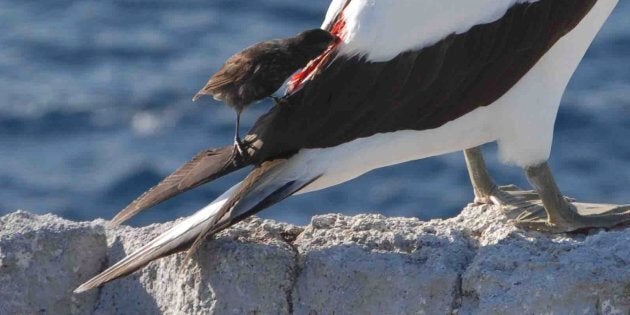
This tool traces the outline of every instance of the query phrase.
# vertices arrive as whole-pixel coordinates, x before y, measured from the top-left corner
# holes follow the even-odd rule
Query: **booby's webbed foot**
[[[547,214],[548,210],[541,206],[527,209],[520,214],[517,218],[517,225],[523,228],[556,233],[569,232],[578,230],[594,228],[608,228],[630,223],[630,205],[595,204],[591,203],[567,203],[565,209],[559,210],[550,210],[560,213],[565,213],[567,217],[550,223]]]
[[[480,148],[476,147],[464,151],[471,182],[475,192],[475,203],[500,205],[503,211],[507,213],[522,212],[516,219],[516,224],[523,228],[558,233],[590,228],[596,228],[611,227],[623,224],[630,224],[630,205],[621,206],[617,205],[576,203],[574,199],[564,196],[560,192],[546,163],[526,169],[527,178],[536,190],[524,191],[513,185],[505,186],[497,186],[489,175]]]
[[[577,230],[593,228],[608,228],[624,224],[630,224],[630,205],[593,204],[572,202],[561,194],[556,184],[550,169],[547,163],[543,163],[526,169],[528,179],[539,195],[542,202],[542,207],[535,207],[527,209],[517,218],[517,225],[524,228],[532,229],[556,233],[569,232]]]
[[[481,201],[486,200],[486,202],[481,202],[481,204],[492,204],[500,206],[504,212],[512,212],[519,209],[527,209],[539,206],[542,204],[537,193],[531,190],[524,190],[514,185],[497,186],[492,192]]]

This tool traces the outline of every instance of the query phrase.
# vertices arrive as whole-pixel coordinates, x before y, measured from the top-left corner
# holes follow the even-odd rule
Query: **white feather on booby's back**
[[[450,35],[464,33],[474,26],[493,22],[499,19],[514,5],[520,3],[536,2],[540,0],[457,0],[439,1],[417,0],[397,0],[393,1],[375,0],[352,0],[343,12],[346,24],[345,29],[344,43],[341,47],[341,55],[365,55],[369,61],[386,61],[392,59],[401,52],[413,49],[415,50],[429,46]],[[329,8],[324,25],[328,23],[343,4],[344,0],[334,0]]]

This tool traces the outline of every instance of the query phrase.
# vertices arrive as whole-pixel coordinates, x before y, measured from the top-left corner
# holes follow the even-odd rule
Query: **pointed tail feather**
[[[111,225],[117,225],[129,219],[141,211],[160,203],[193,188],[211,181],[245,166],[247,164],[234,159],[232,152],[232,146],[216,149],[211,149],[205,150],[199,153],[190,161],[178,169],[155,186],[147,191],[118,213],[111,221]]]
[[[308,170],[287,160],[274,160],[262,164],[252,171],[244,181],[232,187],[209,205],[174,226],[158,237],[109,268],[80,286],[74,291],[77,293],[85,291],[131,273],[143,267],[151,261],[185,249],[190,247],[187,257],[191,255],[207,235],[212,235],[238,222],[247,217],[292,195],[319,178],[321,174],[314,174]]]
[[[222,206],[211,220],[206,221],[205,226],[188,251],[185,260],[188,260],[196,251],[203,242],[207,236],[214,234],[220,224],[223,220],[225,216],[239,220],[247,216],[249,216],[290,196],[311,183],[321,176],[321,174],[310,174],[299,171],[294,167],[295,165],[284,159],[278,159],[265,162],[253,170],[238,186],[236,190]]]
[[[191,216],[176,224],[168,230],[150,242],[138,249],[107,269],[78,287],[74,292],[77,293],[83,292],[129,274],[143,267],[153,260],[187,249],[197,237],[204,226],[203,223],[214,218],[218,211],[234,192],[238,184],[227,191],[210,204]],[[216,225],[222,229],[227,227],[228,220],[227,216]]]

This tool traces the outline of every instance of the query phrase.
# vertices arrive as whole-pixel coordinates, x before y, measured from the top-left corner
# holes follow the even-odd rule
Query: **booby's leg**
[[[469,175],[474,192],[475,198],[474,202],[477,204],[493,204],[502,206],[510,209],[527,207],[533,205],[532,201],[536,200],[538,197],[536,193],[531,191],[523,191],[514,185],[502,186],[498,186],[490,176],[488,171],[481,151],[481,147],[476,147],[464,150],[464,154]]]
[[[480,147],[476,147],[464,150],[464,154],[469,175],[474,192],[475,198],[474,202],[479,204],[492,202],[497,203],[497,201],[492,201],[491,198],[493,193],[498,190],[498,187],[489,175],[487,169]]]
[[[530,183],[538,193],[545,209],[538,208],[534,208],[524,211],[517,219],[518,225],[528,228],[553,232],[557,233],[564,232],[568,232],[588,228],[600,228],[611,227],[626,223],[630,223],[630,205],[587,204],[587,203],[568,202],[566,198],[562,195],[554,179],[548,164],[545,162],[537,165],[525,168],[526,175]]]

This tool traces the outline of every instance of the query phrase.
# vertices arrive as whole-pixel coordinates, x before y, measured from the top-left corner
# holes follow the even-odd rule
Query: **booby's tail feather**
[[[238,218],[251,215],[290,196],[321,176],[317,174],[311,175],[299,174],[291,167],[291,163],[284,159],[278,159],[265,162],[254,169],[238,186],[235,192],[222,206],[212,220],[208,220],[204,228],[192,245],[188,251],[185,260],[188,260],[195,252],[203,242],[207,236],[214,234],[223,216],[227,216],[231,218]]]
[[[94,288],[118,278],[129,274],[143,267],[151,261],[167,255],[187,249],[197,237],[202,229],[204,221],[211,220],[230,196],[236,189],[236,185],[217,198],[210,204],[191,216],[176,224],[156,238],[127,256],[120,261],[78,287],[74,292],[79,293]]]
[[[196,213],[180,222],[153,240],[77,288],[74,293],[83,292],[131,273],[143,267],[153,260],[184,250],[189,249],[186,257],[190,257],[204,240],[206,236],[214,234],[265,208],[278,202],[288,197],[319,178],[321,174],[313,174],[298,163],[293,163],[289,160],[273,160],[257,166],[244,180],[227,191],[210,204]]]
[[[117,225],[129,219],[141,211],[198,186],[211,181],[245,166],[245,163],[241,163],[233,157],[231,145],[223,148],[205,150],[197,154],[192,160],[185,164],[163,180],[158,184],[147,191],[118,213],[111,221],[111,225]]]

